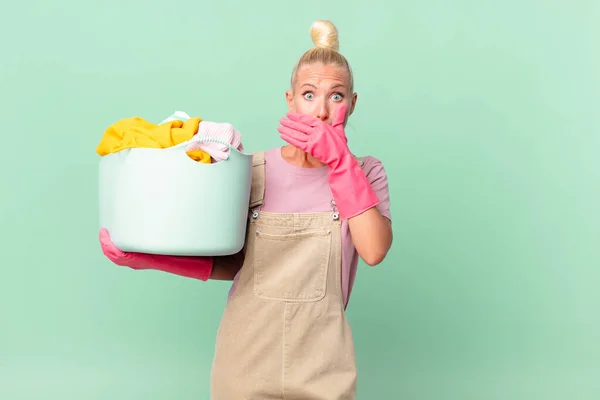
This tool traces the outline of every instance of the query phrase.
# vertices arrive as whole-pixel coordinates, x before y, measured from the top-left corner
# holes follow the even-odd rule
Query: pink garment
[[[199,128],[197,134],[193,136],[189,143],[186,147],[186,151],[201,150],[209,154],[217,162],[224,160],[228,157],[229,147],[221,143],[206,141],[201,141],[202,138],[213,138],[230,144],[239,151],[243,151],[241,135],[230,123],[219,123],[208,121],[200,121]]]
[[[328,167],[316,168],[305,168],[293,166],[284,160],[281,155],[281,148],[277,147],[265,152],[265,172],[266,178],[264,203],[258,210],[279,213],[294,213],[327,212],[331,211],[332,192],[328,180]],[[383,216],[391,220],[390,205],[387,176],[381,161],[370,156],[364,158],[363,170],[367,177],[380,202],[376,207]],[[342,287],[345,307],[348,304],[356,274],[359,257],[352,241],[347,221],[342,220]],[[238,276],[236,275],[229,294],[234,292]]]

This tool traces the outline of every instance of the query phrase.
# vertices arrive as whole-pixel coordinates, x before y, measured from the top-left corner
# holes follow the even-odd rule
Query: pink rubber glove
[[[346,116],[346,105],[342,105],[334,117],[331,125],[311,116],[289,112],[280,120],[281,124],[278,128],[281,138],[290,144],[304,151],[325,164],[329,166],[329,182],[340,216],[344,219],[352,218],[375,206],[380,202],[358,162],[347,146],[347,138],[344,131],[344,124]]]
[[[136,270],[144,270],[148,269],[157,270],[203,281],[207,281],[211,275],[213,264],[213,257],[192,257],[178,256],[156,255],[132,252],[124,252],[118,249],[111,240],[109,233],[106,229],[102,228],[99,234],[100,243],[105,256],[118,266],[126,266]]]

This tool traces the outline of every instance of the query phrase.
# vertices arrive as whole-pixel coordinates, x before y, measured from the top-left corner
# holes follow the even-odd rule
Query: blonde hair
[[[315,46],[304,53],[299,59],[293,69],[291,80],[292,89],[297,76],[298,71],[302,66],[315,63],[321,63],[325,65],[336,65],[346,70],[349,75],[349,90],[352,91],[354,83],[352,71],[348,61],[339,51],[339,45],[338,32],[334,24],[329,21],[323,20],[317,20],[312,25],[310,31],[311,38]]]

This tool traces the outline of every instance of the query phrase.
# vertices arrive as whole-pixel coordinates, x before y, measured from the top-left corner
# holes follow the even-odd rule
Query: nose
[[[316,116],[315,117],[323,121],[327,121],[329,117],[329,108],[327,104],[327,102],[323,101],[320,105],[317,110]]]

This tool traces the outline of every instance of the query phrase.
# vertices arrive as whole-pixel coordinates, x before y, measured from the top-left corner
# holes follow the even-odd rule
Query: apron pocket
[[[315,302],[325,297],[327,277],[331,248],[331,231],[324,230],[282,235],[275,235],[256,231],[254,259],[254,294],[260,299],[290,302]]]

